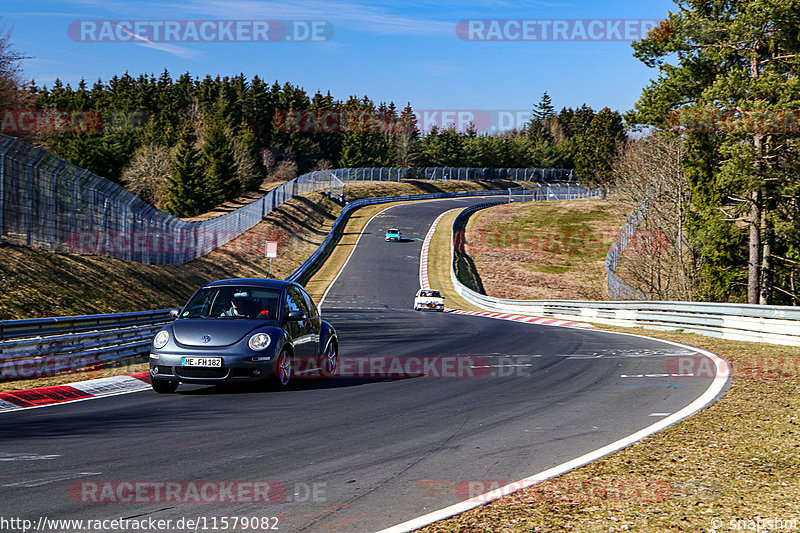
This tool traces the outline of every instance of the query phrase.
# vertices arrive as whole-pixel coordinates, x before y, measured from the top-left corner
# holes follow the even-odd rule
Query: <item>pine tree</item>
[[[164,208],[168,213],[181,217],[189,217],[194,216],[208,209],[211,205],[204,183],[200,154],[196,147],[197,139],[191,125],[187,125],[181,132],[176,155],[164,191]]]
[[[534,143],[545,142],[551,144],[553,143],[552,131],[552,125],[556,120],[555,110],[552,104],[551,99],[547,92],[545,91],[539,102],[532,110],[532,117],[527,127],[528,134]]]
[[[675,128],[685,134],[689,180],[694,202],[703,207],[690,206],[698,246],[715,254],[720,248],[714,237],[746,233],[747,247],[737,249],[737,257],[747,256],[747,303],[767,303],[776,297],[797,305],[800,295],[793,282],[800,250],[791,237],[798,234],[798,158],[797,125],[793,112],[800,104],[800,42],[796,23],[800,15],[799,2],[780,0],[753,0],[745,2],[710,0],[684,3],[641,42],[634,43],[634,55],[650,68],[658,68],[658,76],[643,92],[630,121],[662,128]],[[736,299],[746,296],[729,277],[713,283],[708,292],[717,298]],[[738,263],[717,264],[720,269],[742,269]],[[720,245],[729,249],[739,245],[736,237]],[[706,255],[708,265],[719,258]],[[722,225],[734,226],[720,231]]]
[[[533,120],[542,121],[556,117],[554,106],[549,95],[545,90],[539,102],[533,111]]]
[[[208,192],[212,205],[218,205],[237,196],[240,190],[233,149],[221,123],[214,121],[207,130],[202,150],[203,159],[205,164],[205,170],[204,185]]]
[[[607,108],[603,108],[594,118],[587,132],[582,141],[575,160],[576,171],[582,182],[597,185],[610,185],[613,179],[612,164],[625,137],[624,128],[620,114]]]

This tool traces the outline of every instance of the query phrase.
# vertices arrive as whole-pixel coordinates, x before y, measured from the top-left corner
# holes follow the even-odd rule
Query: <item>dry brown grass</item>
[[[527,299],[606,299],[604,259],[608,249],[625,220],[625,214],[615,201],[595,199],[581,200],[508,204],[479,211],[471,216],[466,231],[467,253],[474,261],[487,294],[496,297]]]

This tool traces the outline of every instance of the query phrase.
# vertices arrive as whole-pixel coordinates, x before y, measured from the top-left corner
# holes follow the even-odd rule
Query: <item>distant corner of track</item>
[[[541,317],[485,311],[473,311],[449,308],[445,308],[445,312],[456,314],[474,316],[543,325],[577,328],[592,329],[597,329],[597,327],[591,324],[580,322]],[[430,289],[428,270],[429,255],[431,242],[440,221],[448,214],[454,211],[458,211],[464,209],[459,207],[443,212],[435,219],[425,237],[423,243],[420,258],[420,263],[419,276],[421,289]]]

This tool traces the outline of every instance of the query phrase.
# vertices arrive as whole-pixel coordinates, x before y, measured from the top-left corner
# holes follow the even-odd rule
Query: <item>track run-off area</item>
[[[384,210],[367,224],[351,256],[321,302],[323,316],[336,327],[340,341],[340,377],[326,381],[299,381],[287,392],[234,391],[183,384],[175,395],[158,395],[150,390],[49,407],[0,413],[0,495],[5,515],[37,521],[42,517],[82,520],[168,520],[174,532],[179,521],[222,530],[222,518],[250,517],[246,531],[375,531],[403,524],[395,530],[406,530],[477,504],[483,487],[494,488],[539,475],[553,476],[617,449],[710,405],[722,392],[725,383],[711,375],[678,377],[676,360],[713,356],[687,346],[641,337],[580,328],[558,327],[458,314],[412,311],[412,300],[419,286],[421,244],[435,218],[445,211],[487,201],[478,197],[402,204]],[[387,228],[400,228],[404,238],[402,242],[384,242]]]

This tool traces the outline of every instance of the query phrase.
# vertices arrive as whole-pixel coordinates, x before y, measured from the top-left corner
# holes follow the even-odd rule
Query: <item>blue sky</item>
[[[415,109],[446,110],[529,110],[547,90],[556,108],[581,106],[584,102],[596,109],[606,106],[622,111],[631,108],[650,78],[656,74],[633,57],[629,41],[482,42],[461,40],[456,33],[456,23],[465,19],[607,20],[612,19],[661,19],[677,6],[670,0],[552,1],[515,2],[497,1],[468,1],[452,7],[443,2],[368,2],[360,0],[264,1],[253,0],[143,1],[103,0],[5,0],[2,21],[11,30],[14,46],[31,58],[22,63],[25,76],[50,86],[56,77],[74,86],[83,76],[89,84],[127,71],[133,75],[169,70],[173,77],[188,71],[194,76],[243,74],[300,85],[311,94],[318,89],[329,90],[337,98],[364,94],[376,101],[393,101],[402,107],[409,101]],[[75,20],[206,20],[212,19],[263,20],[326,20],[335,30],[331,39],[323,42],[212,43],[82,42],[71,39],[67,28]]]

